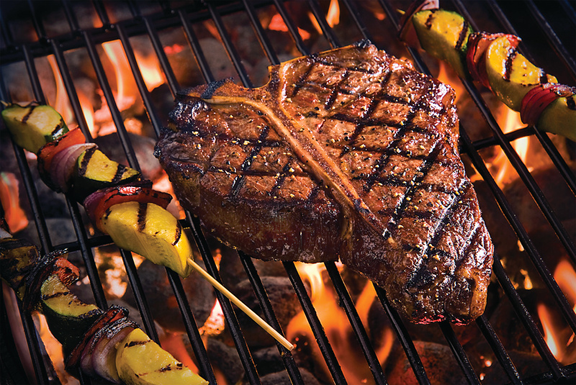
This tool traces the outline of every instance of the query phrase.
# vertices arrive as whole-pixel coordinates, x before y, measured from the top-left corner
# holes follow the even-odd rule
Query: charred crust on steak
[[[318,262],[339,259],[383,288],[395,308],[412,322],[427,323],[448,320],[460,324],[469,323],[483,313],[491,272],[493,246],[482,218],[474,190],[466,175],[458,150],[459,127],[453,91],[449,86],[416,71],[410,63],[388,55],[365,40],[355,45],[295,59],[270,68],[270,82],[261,88],[247,89],[228,81],[196,87],[177,97],[177,104],[157,146],[156,154],[169,175],[181,204],[199,218],[203,227],[227,244],[255,257],[267,260]]]

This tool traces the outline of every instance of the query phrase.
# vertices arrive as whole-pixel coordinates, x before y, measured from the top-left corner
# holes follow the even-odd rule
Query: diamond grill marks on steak
[[[413,322],[426,323],[448,319],[457,323],[468,323],[483,313],[491,272],[492,244],[481,216],[473,186],[466,177],[457,149],[458,123],[451,89],[438,81],[415,71],[410,64],[390,56],[367,43],[295,59],[270,68],[270,81],[265,87],[248,90],[229,81],[195,88],[179,96],[177,105],[170,115],[170,123],[157,147],[157,155],[169,175],[181,203],[199,217],[203,226],[221,240],[257,258],[316,262],[340,259],[384,288],[392,304]]]

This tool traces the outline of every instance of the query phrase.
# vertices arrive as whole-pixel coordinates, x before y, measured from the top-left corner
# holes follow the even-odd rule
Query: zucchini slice
[[[420,43],[423,49],[432,56],[440,60],[446,61],[457,73],[462,78],[466,78],[470,76],[466,68],[466,57],[468,38],[473,31],[468,22],[458,13],[441,9],[435,9],[431,10],[423,10],[414,14],[412,21]]]
[[[102,310],[95,305],[82,302],[62,283],[58,275],[54,274],[47,278],[42,285],[40,291],[40,300],[43,314],[45,315],[50,330],[54,336],[63,346],[64,352],[68,352],[72,350],[83,337],[86,331],[103,312]]]

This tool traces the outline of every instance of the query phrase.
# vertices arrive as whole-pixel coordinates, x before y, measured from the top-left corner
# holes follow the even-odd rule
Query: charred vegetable
[[[2,116],[16,143],[21,147],[36,154],[43,145],[56,139],[66,133],[68,129],[61,115],[51,107],[46,105],[29,105],[23,107],[17,104],[13,104],[2,110]]]
[[[469,77],[465,62],[467,49],[468,37],[473,31],[468,22],[460,15],[454,12],[438,9],[431,10],[423,10],[414,14],[412,21],[422,48],[431,55],[439,59],[447,62],[462,78]]]
[[[95,305],[82,302],[75,295],[71,293],[68,287],[64,285],[57,274],[53,274],[48,277],[41,286],[40,293],[40,302],[42,309],[42,313],[46,316],[46,320],[51,331],[54,336],[63,346],[63,351],[66,356],[78,343],[80,338],[83,334],[102,313],[102,310]]]
[[[106,155],[96,148],[92,148],[80,154],[76,161],[76,167],[77,171],[73,178],[73,196],[79,202],[83,202],[86,197],[99,189],[131,182],[139,178],[140,173],[136,170],[118,163],[108,158]]]
[[[428,9],[430,5],[418,0],[411,6],[407,16],[402,19],[401,36],[408,45],[421,47],[433,56],[450,64],[460,77],[473,79],[489,89],[504,103],[513,110],[522,112],[524,122],[553,133],[563,135],[572,140],[576,140],[576,126],[575,122],[576,106],[573,93],[565,91],[559,93],[556,87],[546,88],[546,84],[557,83],[557,79],[532,63],[516,50],[521,39],[515,35],[478,32],[472,33],[465,19],[456,13],[440,9]],[[417,33],[418,44],[412,41],[408,24],[412,24]],[[546,102],[546,108],[542,107],[542,101]],[[572,87],[560,86],[564,90]]]
[[[124,185],[117,186],[99,190],[89,196],[85,199],[83,204],[93,224],[102,232],[107,232],[102,225],[102,219],[109,208],[114,205],[119,203],[135,201],[145,203],[154,203],[165,209],[173,198],[169,194],[151,189],[152,183],[148,181],[140,181]]]
[[[135,329],[122,341],[118,348],[118,352],[116,358],[116,365],[120,379],[127,384],[142,385],[165,384],[172,384],[176,385],[185,384],[209,384],[203,378],[197,375],[179,362],[171,355],[164,350],[139,329]]]
[[[532,88],[523,99],[520,112],[523,123],[534,125],[543,130],[551,132],[556,132],[576,141],[576,87],[570,87],[558,84],[548,83]]]
[[[485,69],[487,78],[490,88],[497,97],[509,107],[515,111],[519,111],[523,97],[533,88],[543,82],[556,82],[555,78],[547,77],[543,70],[535,66],[516,50],[520,39],[510,39],[507,34],[494,40],[488,47],[485,54]]]
[[[186,277],[190,274],[192,267],[187,263],[187,258],[193,258],[193,253],[188,239],[184,233],[180,224],[176,218],[162,207],[152,203],[132,201],[117,204],[109,208],[101,220],[101,226],[119,247],[126,248],[144,256],[152,262],[169,267],[181,276]]]
[[[46,143],[38,152],[38,169],[41,179],[51,188],[57,191],[60,187],[54,181],[57,172],[56,168],[52,169],[52,165],[55,159],[61,161],[59,154],[73,146],[80,145],[85,143],[85,136],[79,128],[75,128],[64,135],[51,142]],[[71,165],[75,165],[75,161]]]

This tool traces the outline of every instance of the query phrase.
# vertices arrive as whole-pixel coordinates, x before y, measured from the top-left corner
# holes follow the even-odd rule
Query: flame
[[[371,374],[359,347],[355,345],[356,339],[348,321],[346,313],[339,305],[333,290],[325,285],[322,274],[325,269],[323,264],[313,264],[295,263],[300,275],[309,282],[311,289],[310,297],[319,319],[323,326],[330,343],[338,360],[342,366],[342,371],[350,383],[370,383]],[[314,341],[314,336],[304,313],[300,312],[290,322],[286,329],[287,338],[298,345],[301,339],[300,348],[305,344]],[[360,317],[366,328],[368,317],[368,312],[376,295],[372,284],[368,283],[357,300],[357,308]],[[383,338],[383,342],[376,353],[379,360],[383,363],[388,356],[392,347],[393,339],[392,331],[386,328]],[[321,357],[321,353],[317,344],[311,343],[310,347],[315,357]],[[328,375],[329,372],[325,363],[322,361],[318,363]]]
[[[515,178],[515,173],[511,164],[508,160],[504,152],[500,151],[492,163],[492,167],[498,170],[494,178],[498,185],[501,186],[510,181],[510,178]],[[498,115],[497,118],[499,124],[505,134],[523,126],[518,112],[512,110],[505,106],[502,106]],[[526,162],[529,145],[529,137],[523,137],[512,142],[512,146],[524,163]]]
[[[572,363],[576,355],[576,346],[574,343],[575,335],[571,330],[571,328],[562,322],[562,318],[557,315],[552,309],[542,302],[537,307],[537,312],[541,322],[544,333],[544,338],[550,350],[557,360],[564,364]],[[572,304],[574,312],[576,312],[576,285],[573,284],[576,282],[576,272],[573,266],[566,260],[561,260],[557,266],[554,273],[554,278],[563,292],[564,292],[568,300]]]
[[[121,43],[118,39],[107,43],[103,43],[102,46],[114,68],[116,81],[116,102],[120,111],[121,111],[133,104],[136,97],[127,90],[136,90],[135,85],[131,76],[131,71]]]
[[[568,300],[572,303],[574,312],[576,313],[576,272],[574,268],[569,261],[564,259],[560,261],[555,270],[554,274],[554,278],[557,282],[558,285],[566,296]]]
[[[269,31],[270,30],[283,32],[287,32],[289,31],[283,19],[279,13],[277,13],[272,17],[268,26]],[[303,40],[306,40],[310,38],[310,33],[306,31],[299,28],[298,27],[298,31]]]
[[[326,15],[326,20],[329,26],[332,28],[339,23],[340,19],[340,8],[337,0],[331,0],[328,11]],[[320,35],[322,34],[322,30],[317,20],[312,12],[308,12],[308,15],[314,27]]]
[[[198,373],[198,369],[191,358],[186,348],[182,339],[182,333],[171,333],[167,332],[165,333],[161,333],[160,336],[161,347],[168,352],[175,358],[195,373]]]
[[[96,133],[95,128],[95,123],[94,108],[89,98],[79,89],[78,96],[79,102],[88,127],[91,134],[93,135]]]
[[[137,52],[135,52],[135,56],[144,81],[146,84],[148,91],[152,91],[153,90],[165,82],[164,76],[159,63],[157,57],[153,55],[143,56]]]
[[[544,332],[544,337],[547,344],[550,350],[557,360],[561,361],[561,343],[558,339],[558,334],[554,332],[554,317],[549,309],[544,304],[540,304],[537,306],[537,310]]]
[[[4,215],[10,232],[15,233],[26,228],[29,222],[25,213],[20,205],[19,192],[19,182],[14,173],[8,172],[0,172],[0,200],[4,209]]]
[[[62,77],[59,71],[57,63],[54,55],[48,55],[47,59],[54,75],[56,93],[55,100],[48,103],[54,108],[54,109],[60,113],[64,120],[67,123],[73,120],[74,118],[73,112],[68,100],[67,94]]]
[[[69,385],[76,385],[81,383],[77,379],[68,374],[65,368],[62,347],[61,343],[54,337],[49,328],[45,317],[43,314],[35,312],[33,316],[37,328],[47,353],[54,366],[56,373],[62,384]]]
[[[328,11],[326,16],[326,20],[329,26],[333,28],[335,25],[339,24],[340,20],[340,9],[339,5],[338,0],[331,0]]]

